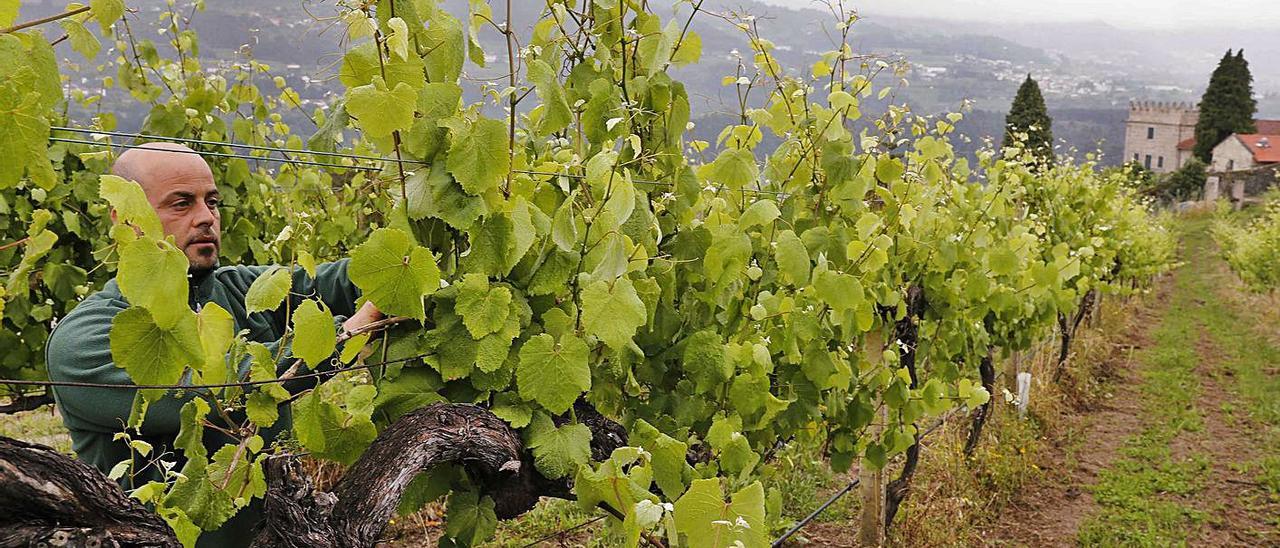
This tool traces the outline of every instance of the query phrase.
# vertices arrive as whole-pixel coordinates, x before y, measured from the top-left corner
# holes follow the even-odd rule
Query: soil
[[[1265,489],[1241,465],[1264,456],[1260,435],[1266,428],[1251,422],[1246,413],[1247,404],[1226,388],[1235,382],[1224,355],[1202,325],[1196,347],[1199,360],[1194,377],[1201,383],[1195,405],[1204,421],[1202,430],[1180,434],[1169,447],[1175,461],[1195,455],[1207,458],[1209,469],[1203,472],[1203,488],[1181,502],[1207,514],[1203,525],[1188,538],[1190,546],[1256,546],[1280,544],[1274,518],[1280,514],[1280,504],[1268,499]],[[1058,470],[1024,489],[983,536],[993,545],[1032,546],[1076,546],[1080,526],[1100,509],[1087,488],[1098,481],[1098,473],[1111,465],[1126,439],[1144,429],[1141,388],[1136,361],[1122,359],[1115,362],[1117,378],[1107,384],[1113,395],[1095,409],[1085,409],[1068,419],[1047,453],[1046,470]],[[1159,311],[1153,307],[1144,309],[1129,342],[1139,350],[1151,344],[1148,331],[1154,327]],[[1156,308],[1166,301],[1173,282],[1165,278],[1160,296],[1152,301]],[[1205,301],[1196,299],[1195,306],[1205,306]]]

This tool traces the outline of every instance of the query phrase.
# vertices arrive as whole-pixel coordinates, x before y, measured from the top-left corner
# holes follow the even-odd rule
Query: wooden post
[[[884,545],[885,519],[885,474],[883,469],[873,471],[863,464],[859,469],[859,490],[862,500],[858,534],[860,545],[868,547],[879,547]],[[885,345],[883,334],[874,330],[868,334],[865,348],[869,354],[868,359],[875,366],[879,366]],[[877,399],[877,410],[871,424],[867,428],[864,435],[869,439],[878,439],[882,437],[887,420],[887,410],[883,408],[881,400]]]

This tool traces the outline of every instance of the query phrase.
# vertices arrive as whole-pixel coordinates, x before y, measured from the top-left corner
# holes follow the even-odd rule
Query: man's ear
[[[110,218],[113,224],[117,223],[118,221],[117,211],[113,208],[111,208],[110,213]]]

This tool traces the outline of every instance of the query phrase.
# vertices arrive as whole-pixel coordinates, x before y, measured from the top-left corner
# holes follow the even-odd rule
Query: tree
[[[1180,168],[1167,176],[1162,185],[1161,194],[1170,197],[1175,200],[1187,200],[1197,195],[1203,188],[1207,178],[1207,164],[1198,158],[1193,157]]]
[[[1053,158],[1052,120],[1049,115],[1040,89],[1036,81],[1029,75],[1019,88],[1006,119],[1006,126],[1003,142],[1003,147],[1018,146],[1020,142],[1018,134],[1026,133],[1026,139],[1021,144],[1025,149],[1031,151],[1040,161],[1051,162]]]
[[[1224,139],[1234,133],[1249,133],[1255,131],[1253,119],[1256,109],[1256,101],[1253,97],[1251,72],[1241,50],[1234,54],[1229,49],[1211,76],[1210,81],[1198,106],[1200,114],[1195,130],[1196,145],[1194,151],[1195,156],[1206,163],[1211,162],[1212,149]]]

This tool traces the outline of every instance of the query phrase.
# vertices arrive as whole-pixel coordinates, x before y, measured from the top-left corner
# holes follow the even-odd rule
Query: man
[[[275,351],[286,330],[286,307],[294,307],[307,295],[318,296],[334,314],[341,329],[352,331],[383,317],[371,302],[354,311],[359,291],[347,277],[347,260],[318,265],[314,280],[299,268],[294,274],[291,298],[276,311],[247,314],[243,297],[254,280],[270,266],[218,266],[220,239],[219,195],[209,165],[188,147],[171,143],[154,143],[128,150],[113,164],[113,174],[138,182],[159,217],[165,236],[171,236],[189,260],[190,299],[188,304],[194,311],[213,301],[233,315],[237,332],[248,329],[249,340],[265,343]],[[137,390],[61,387],[53,392],[77,456],[105,473],[121,461],[135,458],[135,474],[121,479],[126,488],[162,477],[152,460],[165,453],[164,460],[176,461],[172,446],[179,429],[179,411],[185,400],[169,397],[150,405],[139,437],[155,448],[148,458],[135,457],[125,442],[113,439],[127,424]],[[131,385],[129,375],[112,361],[109,334],[114,316],[128,307],[114,278],[60,321],[49,338],[45,354],[51,380]],[[201,536],[200,546],[235,546],[248,544],[260,512],[256,504],[246,508],[218,531]],[[206,429],[205,443],[211,452],[230,440],[212,429]],[[263,435],[266,439],[289,428],[291,416],[282,408],[281,419]],[[292,358],[279,363],[278,373],[290,366]]]

